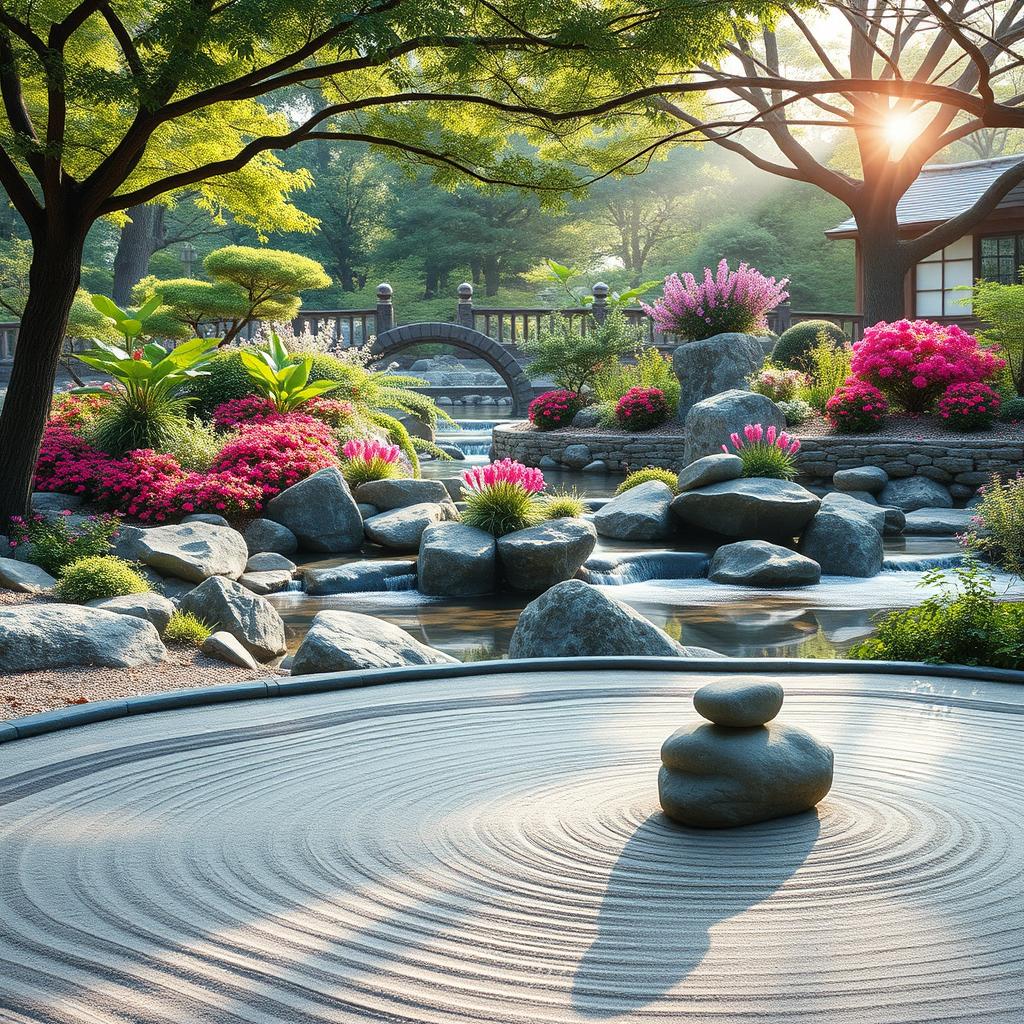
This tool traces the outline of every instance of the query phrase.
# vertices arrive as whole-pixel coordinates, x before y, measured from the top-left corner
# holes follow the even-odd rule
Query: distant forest
[[[128,302],[132,285],[149,273],[165,279],[202,274],[202,257],[225,244],[264,244],[305,254],[321,262],[334,281],[331,288],[303,296],[308,309],[372,307],[376,285],[384,279],[392,283],[399,320],[451,318],[456,286],[465,279],[474,282],[476,304],[499,306],[565,304],[538,270],[546,256],[579,269],[581,288],[601,278],[618,290],[674,272],[698,271],[726,257],[732,265],[744,260],[769,275],[789,277],[794,309],[851,312],[854,305],[854,259],[852,242],[827,240],[823,233],[849,215],[841,203],[809,185],[781,181],[715,148],[678,148],[640,174],[602,179],[577,198],[567,197],[559,209],[546,209],[531,192],[486,190],[467,183],[448,191],[432,183],[429,170],[411,171],[360,145],[314,142],[284,154],[286,167],[309,171],[310,188],[290,193],[290,203],[319,223],[313,231],[276,232],[262,238],[226,213],[216,217],[189,196],[178,196],[173,206],[154,205],[132,209],[131,224],[100,223],[92,230],[86,252],[83,287]],[[0,257],[27,233],[7,204],[0,227]]]

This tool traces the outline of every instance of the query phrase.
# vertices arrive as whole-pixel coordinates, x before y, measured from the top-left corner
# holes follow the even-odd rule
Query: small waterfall
[[[304,592],[304,584],[302,578],[293,578],[284,589],[284,592],[292,593],[295,592]]]
[[[884,559],[882,566],[882,571],[911,572],[925,572],[937,569],[951,569],[960,566],[964,560],[964,554],[956,552],[928,554],[895,554]]]
[[[384,579],[384,589],[389,592],[408,591],[415,589],[417,578],[415,574],[402,574],[404,575],[390,576]]]
[[[621,585],[648,582],[654,580],[675,580],[698,579],[707,575],[709,556],[701,552],[686,552],[656,551],[627,556],[619,559],[606,557],[592,559],[586,563],[580,573],[580,578],[593,585]]]

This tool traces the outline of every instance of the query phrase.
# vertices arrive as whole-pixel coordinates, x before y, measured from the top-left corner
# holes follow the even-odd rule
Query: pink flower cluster
[[[955,430],[964,431],[983,429],[990,427],[1000,409],[1001,401],[999,394],[988,385],[980,382],[966,382],[949,385],[939,402],[938,409],[940,417],[947,421],[946,425]]]
[[[106,395],[92,394],[76,394],[65,392],[54,396],[50,412],[50,421],[63,424],[73,429],[80,429],[92,423],[96,418],[109,404],[109,399]]]
[[[1006,364],[993,350],[981,347],[975,337],[954,324],[942,324],[921,320],[891,322],[881,322],[865,330],[862,340],[855,344],[852,362],[853,375],[879,388],[891,402],[899,405],[909,412],[926,412],[949,384],[990,381]]]
[[[616,420],[621,427],[634,431],[650,430],[664,422],[669,414],[669,406],[663,391],[657,388],[635,387],[628,390],[617,402],[615,408]]]
[[[807,375],[798,370],[775,367],[768,367],[759,371],[751,380],[751,389],[767,397],[773,401],[789,401],[795,398],[800,388],[808,383]]]
[[[531,401],[528,407],[528,418],[538,429],[545,430],[567,425],[582,406],[582,400],[577,392],[563,389],[557,389],[543,393]]]
[[[867,382],[851,376],[841,385],[827,401],[825,409],[825,417],[833,428],[846,433],[863,433],[875,430],[889,408],[887,400],[880,390]]]
[[[322,469],[338,465],[336,450],[337,443],[331,428],[322,421],[293,412],[276,421],[248,427],[222,448],[211,466],[211,474],[227,474],[259,488],[265,501],[293,484]]]
[[[251,395],[240,398],[232,399],[220,404],[214,408],[212,416],[215,427],[221,430],[232,430],[247,426],[287,421],[297,413],[280,413],[271,399],[260,395]],[[316,418],[335,427],[341,426],[351,421],[355,412],[352,404],[347,401],[315,398],[304,403],[300,414]]]
[[[374,439],[353,439],[346,442],[341,452],[346,459],[360,461],[368,463],[375,459],[387,464],[394,464],[399,458],[401,451],[397,445],[386,444]]]
[[[529,467],[508,458],[463,472],[462,477],[464,489],[474,493],[481,493],[501,484],[518,486],[528,493],[540,493],[544,487],[544,477],[539,469]]]
[[[785,430],[780,431],[772,424],[766,429],[761,423],[744,425],[742,436],[737,432],[733,432],[730,437],[734,452],[738,452],[745,447],[745,442],[751,446],[761,444],[770,447],[775,447],[788,454],[795,454],[800,450],[801,442],[796,438],[788,434]],[[731,454],[728,445],[722,444],[722,451]]]
[[[51,421],[46,427],[38,456],[34,486],[35,490],[90,496],[94,493],[97,474],[109,460],[108,456],[91,446],[78,434],[64,423]]]
[[[651,316],[658,330],[693,340],[698,340],[727,332],[749,332],[767,329],[767,314],[787,298],[788,278],[777,281],[742,263],[732,272],[724,258],[718,265],[716,273],[707,267],[701,281],[688,272],[681,277],[675,273],[666,278],[662,297],[656,300],[653,306],[643,305],[644,310]]]

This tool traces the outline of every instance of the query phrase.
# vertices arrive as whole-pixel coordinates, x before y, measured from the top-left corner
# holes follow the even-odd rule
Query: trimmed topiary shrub
[[[81,558],[68,565],[62,570],[58,579],[56,590],[59,597],[68,602],[83,604],[91,600],[109,598],[147,592],[151,589],[147,581],[128,561],[115,556],[104,555]]]
[[[1001,403],[998,393],[990,386],[981,382],[968,382],[949,385],[938,404],[938,413],[947,428],[960,432],[990,429],[997,416]]]
[[[654,480],[658,480],[668,485],[674,494],[678,493],[678,474],[668,469],[657,467],[647,467],[630,473],[616,489],[615,494],[617,496],[641,484]]]
[[[840,327],[830,321],[820,320],[808,320],[796,324],[786,330],[780,337],[772,353],[771,359],[777,365],[806,372],[811,370],[810,353],[822,336],[837,348],[850,344],[850,340]]]
[[[838,388],[826,404],[825,417],[833,428],[843,433],[865,433],[877,430],[888,409],[888,404],[885,398],[877,388],[856,378],[850,378]]]
[[[178,610],[173,613],[163,634],[164,642],[178,643],[199,648],[212,633],[212,629],[203,621],[190,612],[185,612]]]

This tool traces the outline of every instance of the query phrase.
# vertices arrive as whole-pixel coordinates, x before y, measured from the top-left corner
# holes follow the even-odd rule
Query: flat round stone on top
[[[764,725],[777,716],[783,704],[784,692],[780,684],[768,680],[752,679],[723,679],[706,684],[694,693],[693,704],[699,714],[716,725],[740,728]]]

